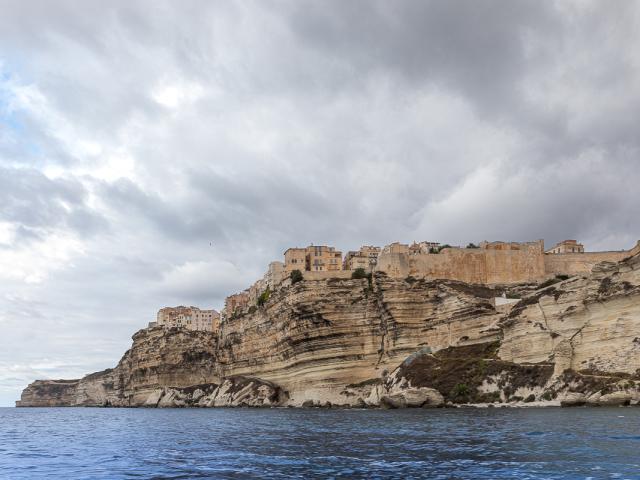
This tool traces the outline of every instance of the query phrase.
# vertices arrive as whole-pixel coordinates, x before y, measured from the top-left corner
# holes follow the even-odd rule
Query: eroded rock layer
[[[182,330],[144,329],[134,335],[132,347],[115,368],[71,381],[36,381],[24,390],[19,406],[90,405],[131,406],[345,406],[430,407],[454,403],[539,402],[573,404],[613,404],[639,401],[640,382],[640,256],[622,262],[598,264],[591,275],[557,279],[541,285],[482,286],[444,280],[433,281],[391,278],[379,272],[371,279],[307,280],[276,290],[265,304],[224,322],[218,334]],[[509,308],[494,307],[494,298],[505,293],[522,299]]]

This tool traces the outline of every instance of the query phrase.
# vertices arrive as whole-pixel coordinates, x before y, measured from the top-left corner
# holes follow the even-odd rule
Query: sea
[[[200,478],[240,479],[307,479],[312,478],[413,479],[640,479],[640,407],[620,408],[524,408],[369,410],[291,409],[160,409],[62,408],[0,408],[0,479],[117,479],[140,478],[175,479]]]

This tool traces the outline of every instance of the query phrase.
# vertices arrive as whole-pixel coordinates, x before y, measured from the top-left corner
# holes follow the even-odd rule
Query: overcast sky
[[[545,240],[548,245],[565,238],[581,239],[589,250],[629,248],[640,236],[640,6],[639,2],[397,1],[75,1],[0,0],[0,405],[11,405],[25,385],[37,378],[75,378],[116,364],[136,330],[145,326],[161,306],[183,304],[220,308],[226,295],[250,285],[287,247],[329,243],[345,251],[362,245],[423,240],[462,244],[484,240]]]

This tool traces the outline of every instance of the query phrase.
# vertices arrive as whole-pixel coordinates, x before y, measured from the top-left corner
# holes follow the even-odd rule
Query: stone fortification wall
[[[545,270],[544,259],[540,245],[536,243],[523,244],[520,250],[446,248],[438,254],[419,253],[413,254],[404,252],[400,249],[385,249],[378,258],[377,270],[382,271],[395,278],[403,278],[409,276],[431,279],[448,279],[480,284],[492,284],[526,282],[539,280],[545,277]]]
[[[603,261],[618,262],[631,255],[629,251],[606,251],[604,252],[568,253],[558,254],[546,254],[544,257],[545,270],[548,275],[555,274],[565,274],[569,275],[586,274],[590,273],[594,265]]]
[[[306,280],[325,280],[334,278],[347,279],[351,278],[352,271],[339,270],[337,271],[302,271],[303,277]]]
[[[525,243],[483,242],[482,248],[446,248],[437,254],[421,252],[412,252],[405,244],[392,244],[384,248],[378,258],[377,271],[382,271],[394,278],[404,278],[411,276],[418,278],[455,280],[478,284],[506,284],[539,281],[558,274],[577,275],[588,274],[596,264],[604,261],[617,262],[634,255],[640,253],[640,240],[632,250],[598,252],[544,254],[543,241]]]

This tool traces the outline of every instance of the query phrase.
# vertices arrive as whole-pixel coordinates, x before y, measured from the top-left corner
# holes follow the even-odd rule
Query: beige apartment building
[[[219,330],[220,314],[215,310],[202,310],[197,307],[192,306],[188,307],[182,306],[176,307],[164,307],[158,311],[157,316],[156,325],[171,328],[175,327],[184,328],[191,330],[208,331],[214,332]]]
[[[550,249],[544,252],[550,254],[573,253],[584,253],[584,248],[583,244],[579,243],[575,240],[565,240],[560,242]]]
[[[381,250],[381,247],[369,246],[364,245],[357,251],[349,251],[346,255],[343,264],[343,270],[355,270],[362,267],[365,271],[370,272],[374,270],[377,263],[377,257]]]
[[[285,251],[285,272],[289,273],[294,270],[307,271],[338,271],[343,269],[342,252],[337,250],[333,247],[325,246],[316,246],[312,245],[305,248],[290,248]]]
[[[288,248],[284,253],[285,260],[284,264],[285,272],[288,273],[292,272],[294,270],[298,270],[302,271],[306,270],[306,248]]]

